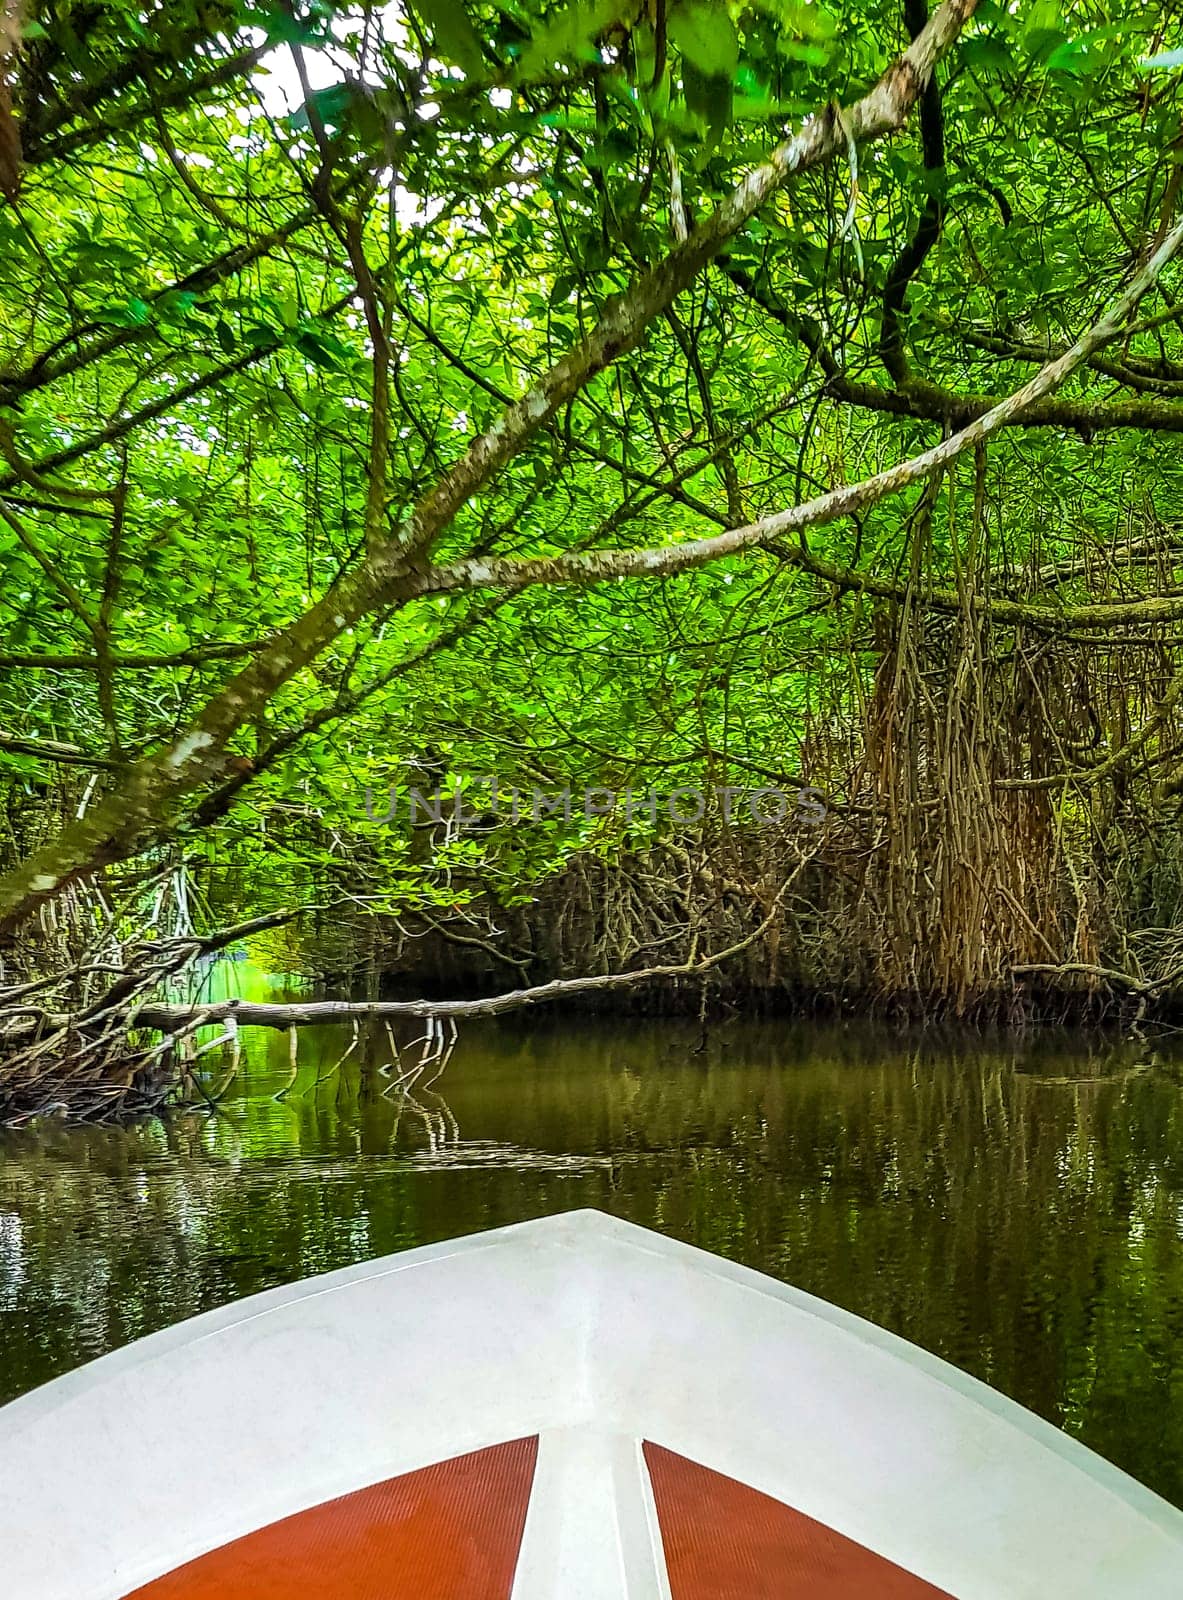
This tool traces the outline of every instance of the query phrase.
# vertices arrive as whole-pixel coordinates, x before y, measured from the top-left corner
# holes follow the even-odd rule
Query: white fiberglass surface
[[[449,1455],[537,1432],[544,1441],[514,1600],[531,1600],[583,1565],[589,1600],[616,1592],[641,1600],[660,1594],[637,1443],[646,1437],[793,1505],[963,1600],[1056,1596],[1175,1600],[1183,1590],[1183,1515],[1010,1401],[879,1329],[744,1268],[598,1213],[578,1212],[421,1249],[258,1296],[182,1324],[100,1360],[0,1410],[0,1561],[8,1592],[28,1600],[113,1600],[165,1570],[288,1513]]]

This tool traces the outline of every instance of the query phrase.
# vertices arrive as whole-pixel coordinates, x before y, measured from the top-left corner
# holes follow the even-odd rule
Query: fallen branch
[[[59,741],[21,737],[6,730],[0,730],[0,752],[26,756],[59,765],[72,765],[111,771],[119,771],[121,763],[91,754],[75,745]]]
[[[1150,980],[1140,978],[1120,970],[1087,963],[1069,962],[1060,964],[1052,963],[1027,963],[1013,966],[1011,970],[1017,975],[1046,975],[1058,978],[1069,976],[1083,976],[1121,988],[1146,998],[1161,993],[1183,977],[1183,965],[1178,966],[1163,976]]]
[[[652,966],[634,971],[555,980],[489,997],[464,1000],[353,1001],[333,1000],[275,1004],[250,1002],[235,998],[200,1005],[166,1004],[142,1007],[136,1014],[136,1026],[168,1033],[227,1022],[232,1017],[239,1026],[261,1026],[280,1030],[343,1021],[408,1018],[436,1021],[490,1017],[579,995],[608,992],[652,982],[700,976],[743,953],[759,941],[771,928],[797,875],[807,858],[803,857],[778,892],[769,911],[755,930],[722,951],[682,963]]]
[[[1066,963],[1026,963],[1013,966],[1010,970],[1017,975],[1046,975],[1056,977],[1080,976],[1127,989],[1139,995],[1147,995],[1165,986],[1176,974],[1172,974],[1170,978],[1149,982],[1122,971],[1088,963],[1070,962]]]

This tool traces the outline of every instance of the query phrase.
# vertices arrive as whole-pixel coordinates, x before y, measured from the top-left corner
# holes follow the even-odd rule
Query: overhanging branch
[[[1183,243],[1183,225],[1179,222],[1102,318],[1063,354],[1047,364],[1027,384],[938,445],[890,469],[739,528],[697,540],[639,550],[602,550],[531,559],[468,559],[409,578],[401,592],[416,595],[487,586],[521,589],[535,584],[596,583],[621,578],[660,578],[702,566],[724,557],[767,546],[786,535],[834,522],[928,479],[1012,421],[1062,383],[1098,349],[1119,335],[1136,306]],[[1129,601],[1110,606],[1066,608],[1054,614],[1060,623],[1087,624],[1129,612]],[[1016,602],[990,601],[991,614],[1008,621],[1036,620],[1049,610]],[[802,550],[797,558],[790,549],[784,555],[842,587],[848,586],[847,574]],[[1151,620],[1141,608],[1154,602],[1136,601],[1132,620]],[[880,587],[862,578],[854,586],[880,593]],[[883,591],[895,595],[896,586],[889,583]]]

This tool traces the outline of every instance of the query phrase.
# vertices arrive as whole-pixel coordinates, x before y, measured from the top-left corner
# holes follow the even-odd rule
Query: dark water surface
[[[253,1035],[247,1066],[218,1113],[123,1130],[41,1127],[0,1134],[0,1401],[176,1319],[273,1285],[420,1243],[573,1207],[596,1206],[752,1265],[882,1324],[975,1374],[1063,1427],[1183,1506],[1183,1057],[1039,1036],[1022,1047],[896,1036],[855,1028],[736,1023],[717,1029],[701,1053],[696,1029],[677,1022],[511,1022],[468,1026],[441,1081],[409,1102],[392,1092],[384,1034],[332,1071],[347,1038],[335,1029],[304,1033],[292,1086],[286,1037]]]

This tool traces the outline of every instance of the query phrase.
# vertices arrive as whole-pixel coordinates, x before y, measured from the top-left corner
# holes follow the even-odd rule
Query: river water
[[[1183,1507],[1183,1053],[1036,1034],[1024,1045],[888,1034],[857,1027],[730,1023],[703,1039],[684,1023],[511,1020],[467,1026],[441,1079],[408,1100],[396,1086],[384,1031],[336,1067],[348,1037],[333,1028],[304,1032],[293,1078],[285,1036],[252,1034],[246,1064],[217,1111],[122,1130],[43,1126],[0,1133],[0,1402],[123,1343],[194,1313],[277,1284],[417,1244],[574,1207],[595,1206],[755,1266],[898,1332],[1035,1409]]]

